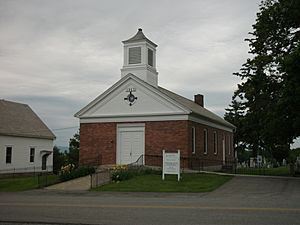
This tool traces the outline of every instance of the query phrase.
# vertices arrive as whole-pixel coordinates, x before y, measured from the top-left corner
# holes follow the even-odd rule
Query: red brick
[[[225,135],[226,139],[226,160],[234,160],[234,155],[232,151],[229,156],[227,139],[230,135],[232,140],[232,133],[230,132],[189,121],[157,121],[152,122],[146,121],[145,124],[145,155],[162,155],[162,150],[173,151],[177,151],[179,148],[182,157],[198,157],[202,159],[223,161],[222,154],[223,154],[222,145],[222,136]],[[102,165],[115,164],[116,162],[117,123],[82,123],[80,126],[80,164],[83,165],[87,164],[92,165]],[[203,129],[208,129],[208,153],[204,155],[203,134]],[[146,164],[157,165],[161,163],[161,157],[148,157],[146,160]],[[192,127],[196,127],[196,150],[195,154],[192,154]],[[217,154],[214,154],[213,149],[213,132],[216,131],[218,135],[218,150]],[[231,144],[231,149],[233,149],[232,142]]]

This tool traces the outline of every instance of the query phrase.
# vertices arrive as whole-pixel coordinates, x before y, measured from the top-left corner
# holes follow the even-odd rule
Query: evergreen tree
[[[242,81],[234,95],[231,107],[227,111],[227,115],[233,108],[233,104],[239,104],[244,116],[240,117],[236,116],[237,121],[232,121],[237,127],[237,133],[242,139],[253,151],[254,155],[267,151],[279,161],[288,154],[290,145],[294,139],[300,135],[300,117],[299,113],[300,107],[300,52],[299,48],[300,38],[300,1],[294,0],[265,0],[261,4],[258,12],[256,22],[253,26],[252,38],[246,39],[249,43],[250,51],[253,57],[247,60],[240,71],[234,74],[240,77]],[[243,132],[245,135],[239,135]]]

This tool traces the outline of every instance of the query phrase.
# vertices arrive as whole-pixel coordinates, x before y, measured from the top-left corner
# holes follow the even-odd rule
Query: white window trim
[[[195,154],[196,152],[196,129],[193,125],[192,130],[192,141],[193,139],[192,146],[192,154]]]
[[[203,143],[204,145],[204,154],[207,155],[208,153],[208,130],[206,129],[203,130],[203,135],[204,135],[203,139],[205,139],[205,142]]]
[[[213,132],[214,137],[213,135],[213,141],[214,143],[213,142],[214,146],[214,155],[217,155],[218,153],[218,135],[216,131]]]
[[[232,136],[228,135],[228,155],[231,155],[231,137]]]

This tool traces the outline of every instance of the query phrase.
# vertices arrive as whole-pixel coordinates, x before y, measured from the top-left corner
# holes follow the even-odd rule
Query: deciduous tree
[[[227,110],[227,117],[234,104],[238,104],[243,113],[243,117],[236,116],[236,120],[230,121],[237,126],[237,133],[240,137],[242,142],[246,143],[253,151],[254,155],[268,150],[278,160],[282,160],[282,157],[286,157],[289,150],[289,146],[296,137],[300,136],[300,103],[300,43],[300,1],[296,0],[266,0],[261,3],[257,17],[256,22],[253,26],[252,38],[247,39],[252,57],[248,59],[239,72],[234,73],[242,79],[242,83],[238,85],[238,88],[233,97],[232,105]],[[241,136],[240,133],[248,134]]]

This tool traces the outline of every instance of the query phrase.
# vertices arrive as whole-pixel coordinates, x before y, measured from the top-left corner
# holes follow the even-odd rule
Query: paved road
[[[125,225],[129,224],[148,225],[161,224],[184,225],[197,224],[214,225],[218,224],[227,225],[243,224],[276,225],[295,225],[300,224],[300,179],[280,179],[264,178],[236,177],[219,189],[211,193],[191,194],[140,193],[104,193],[82,192],[61,192],[45,190],[41,190],[18,193],[0,193],[0,224],[29,224],[34,224],[34,222],[46,224],[98,224],[109,225],[120,224]]]

